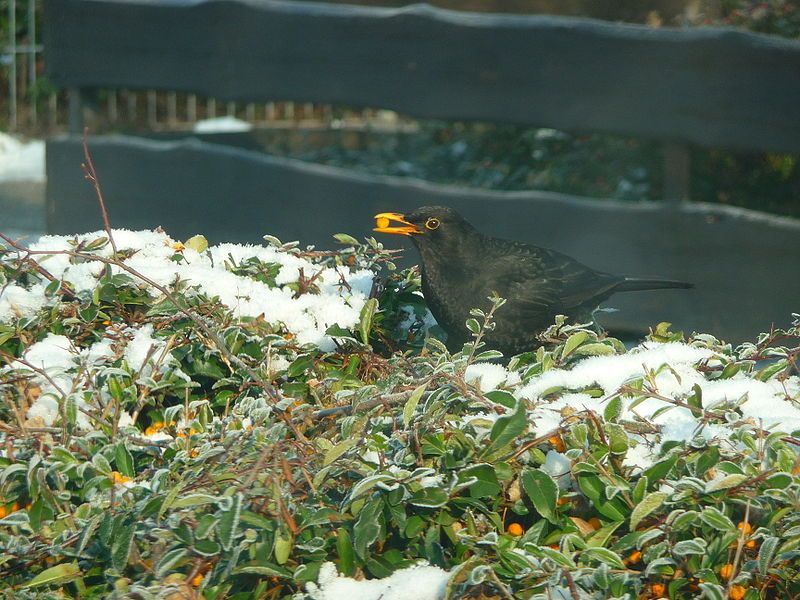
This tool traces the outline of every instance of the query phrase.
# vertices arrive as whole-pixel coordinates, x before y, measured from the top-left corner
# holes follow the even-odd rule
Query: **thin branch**
[[[118,252],[113,236],[108,214],[96,170],[88,146],[88,126],[83,131],[82,143],[85,161],[81,166],[85,175],[85,179],[93,185],[100,208],[105,230],[108,236],[115,257]]]

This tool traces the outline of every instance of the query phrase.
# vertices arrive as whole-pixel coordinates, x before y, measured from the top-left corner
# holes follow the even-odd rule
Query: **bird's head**
[[[376,225],[374,231],[385,233],[411,236],[415,244],[420,248],[445,248],[452,245],[458,246],[467,238],[477,233],[470,223],[454,210],[443,206],[425,206],[416,209],[412,212],[407,214],[391,213],[382,213],[375,215]]]

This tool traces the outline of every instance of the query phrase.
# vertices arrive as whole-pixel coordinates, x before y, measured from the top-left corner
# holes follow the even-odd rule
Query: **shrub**
[[[480,346],[491,329],[491,316],[476,310],[473,341],[452,355],[437,338],[420,296],[414,271],[393,272],[377,286],[372,275],[391,263],[391,254],[376,242],[337,236],[349,246],[337,252],[306,251],[271,238],[269,246],[207,245],[200,236],[179,244],[160,232],[113,232],[113,246],[105,234],[45,238],[25,251],[8,242],[0,252],[0,355],[6,364],[0,373],[0,593],[9,598],[340,598],[346,588],[360,598],[695,598],[788,598],[800,593],[800,468],[800,382],[797,365],[800,321],[736,348],[705,334],[685,338],[662,323],[634,349],[591,329],[559,320],[542,336],[542,347],[503,362]],[[344,578],[375,579],[369,588]]]

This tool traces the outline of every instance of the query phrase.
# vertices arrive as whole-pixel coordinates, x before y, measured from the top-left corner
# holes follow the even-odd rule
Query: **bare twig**
[[[105,230],[108,236],[114,255],[117,256],[117,248],[114,240],[106,206],[95,167],[88,146],[88,126],[83,131],[82,143],[85,161],[81,166],[85,175],[85,179],[93,185],[100,208]]]
[[[413,394],[412,390],[392,394],[382,395],[370,400],[357,404],[355,408],[362,410],[368,410],[377,406],[397,404],[406,400]],[[320,420],[324,418],[344,414],[351,414],[354,409],[353,405],[345,405],[321,410],[314,412],[311,417],[315,420]],[[422,398],[426,399],[430,396],[431,392],[426,392]]]

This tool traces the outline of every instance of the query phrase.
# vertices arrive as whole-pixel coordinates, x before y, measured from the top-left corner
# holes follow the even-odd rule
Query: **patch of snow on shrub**
[[[41,284],[35,284],[29,289],[13,284],[5,286],[0,286],[0,323],[5,322],[9,322],[19,318],[33,315],[41,309],[46,303],[46,298],[44,294],[45,286]]]
[[[513,385],[519,382],[519,377],[517,373],[509,373],[502,365],[490,363],[477,363],[467,366],[464,377],[468,383],[479,383],[482,392],[487,392],[496,389],[505,385]]]
[[[778,380],[762,382],[741,374],[726,380],[708,380],[695,368],[699,362],[713,360],[715,355],[712,351],[680,343],[662,343],[646,342],[626,354],[587,358],[570,369],[553,369],[533,378],[516,392],[517,396],[535,402],[530,415],[532,425],[537,435],[543,435],[559,425],[564,409],[589,410],[601,414],[607,405],[608,396],[615,394],[625,383],[644,377],[646,371],[658,371],[655,380],[657,393],[667,399],[647,398],[630,410],[630,397],[623,400],[622,418],[632,420],[638,415],[661,427],[661,443],[669,441],[689,441],[696,436],[722,444],[728,443],[732,430],[723,426],[705,426],[688,409],[669,400],[685,401],[697,384],[702,391],[704,408],[711,411],[718,402],[735,401],[745,396],[746,400],[741,406],[743,416],[766,428],[792,431],[800,428],[800,408],[786,400],[800,390],[800,379],[793,377],[782,382]],[[648,448],[641,443],[627,459],[627,465],[645,468],[657,457],[658,448]],[[593,397],[577,390],[600,386],[604,393],[604,397]],[[543,401],[542,397],[557,389],[568,390],[552,401]],[[670,408],[653,418],[654,413],[666,407]]]
[[[180,279],[211,297],[215,296],[238,317],[257,317],[262,314],[268,322],[284,325],[300,344],[315,344],[325,351],[333,350],[336,344],[324,333],[333,323],[345,328],[355,327],[372,286],[373,273],[367,269],[322,268],[303,258],[280,251],[273,247],[225,243],[209,248],[208,253],[200,254],[190,249],[183,249],[184,260],[175,263],[171,258],[175,253],[175,242],[167,234],[157,231],[130,231],[122,229],[112,231],[118,250],[132,254],[124,263],[161,286],[169,287]],[[78,291],[93,290],[105,266],[99,262],[70,263],[70,257],[63,255],[39,255],[36,259],[55,277],[69,281]],[[281,265],[275,288],[249,277],[236,275],[225,269],[225,263],[231,259],[237,264],[249,258],[257,258],[263,262]],[[60,251],[73,249],[67,236],[44,236],[30,248],[37,251]],[[294,290],[285,285],[297,281],[301,268],[306,279],[322,271],[314,281],[320,293],[306,293],[297,298]],[[89,242],[106,234],[101,231],[77,236],[80,241]],[[111,257],[112,248],[108,245],[95,253],[104,257]],[[112,267],[113,274],[124,273],[122,269]],[[160,296],[158,290],[149,288],[151,295]],[[133,276],[137,285],[148,286]]]
[[[358,580],[338,575],[335,565],[329,562],[323,564],[319,572],[318,584],[311,583],[307,584],[307,592],[313,600],[440,600],[444,598],[446,586],[450,576],[449,573],[437,567],[421,564],[410,568],[398,570],[388,577],[382,579]]]

